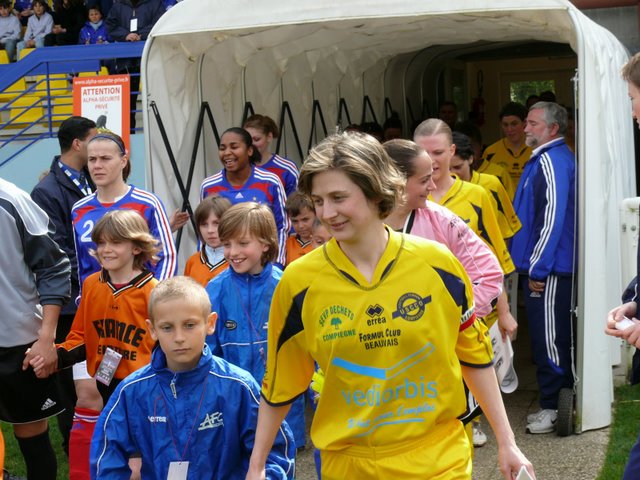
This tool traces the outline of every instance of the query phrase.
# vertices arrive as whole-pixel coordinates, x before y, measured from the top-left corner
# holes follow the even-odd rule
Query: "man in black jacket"
[[[71,213],[72,206],[83,197],[92,193],[94,187],[87,170],[87,144],[97,133],[95,122],[84,117],[74,116],[67,119],[61,124],[58,133],[61,154],[54,157],[49,173],[36,185],[31,193],[32,198],[47,214],[55,226],[53,238],[68,257],[71,263],[71,299],[63,307],[59,318],[56,336],[56,343],[64,341],[69,331],[77,309],[75,300],[79,293],[77,262]],[[68,455],[68,443],[75,404],[75,392],[71,370],[60,371],[60,398],[66,409],[58,418],[60,429],[63,435],[63,447]]]

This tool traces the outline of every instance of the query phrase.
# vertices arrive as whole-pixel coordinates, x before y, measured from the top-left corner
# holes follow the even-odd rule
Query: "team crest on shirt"
[[[229,330],[234,330],[237,328],[237,324],[235,321],[231,320],[226,320],[224,324],[225,328]]]
[[[407,321],[416,321],[422,317],[425,311],[426,305],[431,302],[431,296],[422,297],[416,293],[409,292],[402,295],[397,302],[397,310],[393,312],[392,318],[400,317]]]

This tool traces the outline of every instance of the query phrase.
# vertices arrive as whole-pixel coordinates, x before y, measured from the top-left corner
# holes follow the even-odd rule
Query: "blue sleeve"
[[[552,271],[558,247],[562,234],[566,212],[569,206],[571,191],[571,183],[573,175],[569,162],[554,162],[549,154],[544,153],[541,157],[539,170],[534,179],[534,222],[532,228],[535,244],[530,259],[529,277],[534,280],[545,280]]]
[[[286,243],[290,228],[290,223],[285,208],[286,198],[284,188],[281,183],[272,185],[272,189],[273,203],[272,208],[278,233],[278,255],[275,262],[282,270],[286,262]]]
[[[129,457],[138,450],[135,446],[130,434],[130,426],[128,420],[128,410],[127,399],[122,390],[124,384],[120,384],[101,413],[96,425],[91,443],[90,456],[90,472],[91,480],[98,480],[102,479],[109,480],[118,479],[129,480],[131,476],[131,471],[128,465]]]
[[[147,9],[144,13],[144,16],[140,20],[141,25],[138,26],[138,33],[143,41],[146,40],[151,30],[156,23],[165,12],[166,8],[161,0],[153,0],[147,4]]]
[[[287,197],[297,190],[297,188],[298,178],[290,172],[286,172],[286,179],[285,192],[287,196]]]
[[[219,276],[213,279],[207,284],[206,289],[208,295],[212,306],[211,311],[217,313],[218,317],[216,321],[216,326],[213,334],[206,337],[206,341],[213,355],[223,358],[223,352],[220,344],[219,333],[221,324],[224,320],[222,319],[221,285],[223,284],[219,281],[215,281]]]
[[[153,236],[161,242],[161,250],[158,254],[159,260],[153,269],[155,277],[160,281],[173,276],[177,273],[177,264],[176,251],[169,221],[162,202],[156,197],[156,204],[151,216],[147,219],[150,231]]]
[[[79,36],[78,43],[83,45],[88,44],[90,44],[90,34],[88,28],[86,26],[81,29]]]
[[[271,450],[265,464],[266,480],[281,480],[294,478],[296,449],[293,435],[287,423],[284,421],[278,431]],[[258,384],[253,380],[251,387],[250,398],[248,394],[243,403],[242,410],[245,414],[242,417],[242,429],[241,436],[245,451],[251,452],[254,446],[260,396]]]

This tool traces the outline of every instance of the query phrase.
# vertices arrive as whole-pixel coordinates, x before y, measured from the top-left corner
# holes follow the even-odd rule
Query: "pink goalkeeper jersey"
[[[464,267],[472,283],[476,313],[480,317],[485,317],[491,312],[494,301],[502,292],[503,278],[502,269],[496,257],[483,240],[470,229],[462,219],[446,208],[428,200],[426,207],[412,211],[405,223],[403,231],[414,235],[441,243],[448,247]]]

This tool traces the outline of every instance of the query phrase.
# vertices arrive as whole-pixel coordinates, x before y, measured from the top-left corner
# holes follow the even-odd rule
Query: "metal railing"
[[[73,102],[71,87],[73,77],[84,72],[93,72],[97,75],[104,61],[115,65],[115,59],[126,67],[127,59],[140,59],[145,42],[127,42],[97,45],[82,45],[38,48],[14,63],[0,65],[0,167],[12,160],[40,139],[55,137],[59,123],[72,114]],[[3,149],[19,140],[20,148],[10,154],[4,154]],[[140,73],[131,73],[132,77]],[[134,104],[131,109],[136,112]]]

